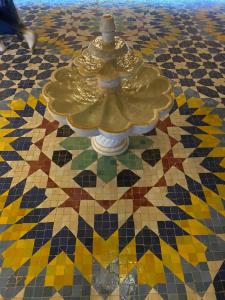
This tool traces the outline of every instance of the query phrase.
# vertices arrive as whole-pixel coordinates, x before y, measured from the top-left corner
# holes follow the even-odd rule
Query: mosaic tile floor
[[[210,1],[210,8],[202,6],[176,8],[168,1],[157,6],[145,1],[129,1],[125,4],[120,1],[110,1],[110,6],[104,1],[87,1],[68,6],[59,1],[57,5],[26,6],[26,1],[16,1],[25,5],[20,7],[20,12],[27,25],[34,27],[39,35],[38,45],[33,55],[27,50],[26,44],[15,37],[4,39],[8,46],[7,52],[0,56],[0,265],[0,299],[51,299],[82,300],[87,299],[158,300],[225,300],[225,201],[225,78],[225,6],[223,1],[216,2]],[[113,12],[119,32],[145,61],[159,66],[162,72],[173,81],[175,104],[170,116],[159,121],[156,129],[145,135],[130,138],[130,150],[121,156],[111,158],[99,156],[92,150],[89,139],[77,136],[69,127],[61,125],[50,116],[40,90],[55,68],[68,64],[73,55],[77,55],[98,32],[99,16],[106,11]]]

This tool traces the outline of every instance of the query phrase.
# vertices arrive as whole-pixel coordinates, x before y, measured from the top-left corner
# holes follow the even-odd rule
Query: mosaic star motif
[[[13,37],[10,51],[1,55],[0,86],[0,188],[0,294],[3,299],[110,299],[221,300],[225,298],[224,275],[225,241],[224,237],[225,195],[224,85],[223,32],[211,23],[221,25],[220,11],[214,7],[213,13],[197,10],[191,13],[189,9],[181,10],[141,6],[115,6],[110,7],[115,13],[120,32],[144,59],[157,64],[165,75],[172,79],[174,84],[173,93],[175,103],[170,116],[159,121],[155,129],[143,136],[130,136],[130,148],[124,155],[110,158],[97,155],[91,148],[90,139],[77,136],[68,126],[60,124],[52,118],[46,109],[46,104],[41,93],[41,88],[56,67],[65,65],[90,39],[87,27],[97,34],[97,16],[104,11],[102,5],[97,11],[95,6],[85,7],[80,4],[68,10],[62,6],[57,8],[33,7],[20,10],[26,23],[37,27],[40,35],[36,51],[30,55],[24,43]],[[209,20],[209,27],[200,27],[205,21]],[[34,18],[30,20],[30,12],[33,12]]]
[[[32,281],[43,272],[43,287],[52,287],[51,294],[57,292],[63,296],[65,288],[73,285],[75,274],[79,273],[87,286],[92,285],[100,295],[108,296],[120,286],[123,293],[126,280],[135,273],[136,285],[147,286],[147,294],[153,288],[161,294],[169,276],[175,276],[177,284],[187,292],[187,286],[201,296],[206,292],[213,280],[210,271],[210,263],[217,257],[221,262],[224,252],[224,241],[219,236],[223,231],[220,223],[212,220],[224,217],[224,172],[223,155],[220,138],[223,134],[220,128],[224,124],[219,116],[199,98],[188,96],[184,93],[175,96],[176,102],[173,112],[170,117],[160,121],[155,131],[143,137],[131,137],[131,151],[117,158],[120,165],[113,175],[109,165],[113,163],[95,155],[86,156],[87,151],[91,151],[89,139],[77,137],[67,126],[61,126],[50,117],[45,109],[45,102],[41,96],[39,100],[29,96],[27,103],[21,99],[12,101],[6,110],[1,111],[1,131],[2,141],[0,155],[3,175],[1,179],[1,234],[0,238],[3,243],[2,254],[2,278],[5,278],[5,270],[11,269],[10,278],[26,269],[20,289],[15,282],[15,295],[25,287],[24,296],[31,290]],[[116,176],[120,197],[113,199],[100,198],[96,193],[99,181],[111,185]],[[135,153],[132,157],[132,164],[136,164],[135,156],[142,165],[137,181],[129,181],[121,169],[130,167],[129,172],[136,171],[131,165],[126,165],[124,156],[130,157],[133,148]],[[195,271],[203,280],[201,267],[208,276],[203,288],[198,290],[189,279],[188,275]],[[115,284],[105,289],[106,282],[99,283],[95,276],[114,278]],[[110,174],[105,178],[99,170],[99,159],[103,159],[103,164]],[[62,158],[54,154],[65,150],[72,155],[69,160],[63,151]],[[3,297],[12,292],[10,285],[2,290]],[[74,161],[79,165],[79,169],[74,170]],[[15,251],[18,253],[15,259],[10,259]],[[112,266],[117,269],[117,273],[110,272]],[[218,245],[216,254],[212,245]],[[166,134],[168,139],[161,139]],[[35,150],[35,155],[28,154]],[[192,112],[191,118],[187,110]],[[12,127],[12,117],[15,121]],[[124,179],[120,180],[122,172]],[[65,181],[60,180],[63,175]],[[42,104],[43,109],[38,111]],[[199,126],[194,124],[199,121]]]

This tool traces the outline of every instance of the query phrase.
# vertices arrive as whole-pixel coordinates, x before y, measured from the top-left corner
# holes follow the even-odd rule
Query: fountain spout
[[[115,42],[115,27],[114,18],[109,14],[104,14],[102,18],[101,17],[100,29],[102,37],[102,40],[105,45],[112,44]]]

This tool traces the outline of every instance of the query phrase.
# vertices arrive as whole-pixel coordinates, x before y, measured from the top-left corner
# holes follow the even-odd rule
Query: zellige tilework
[[[58,0],[58,5],[25,5],[20,7],[21,16],[27,25],[33,26],[39,35],[38,43],[34,53],[30,53],[25,44],[15,37],[4,39],[8,45],[8,50],[0,56],[0,288],[0,299],[63,299],[70,300],[83,299],[220,300],[225,299],[225,209],[225,159],[224,116],[225,82],[224,5],[212,4],[209,10],[200,6],[179,6],[162,3],[158,5],[136,1],[86,2],[76,2],[69,6]],[[66,65],[88,44],[93,35],[98,35],[99,18],[106,10],[114,14],[119,33],[137,53],[150,63],[157,64],[163,73],[172,80],[175,103],[170,116],[160,120],[154,130],[142,136],[130,136],[130,148],[125,154],[115,157],[104,157],[95,153],[88,138],[80,137],[66,125],[59,124],[48,113],[41,89],[56,68]]]

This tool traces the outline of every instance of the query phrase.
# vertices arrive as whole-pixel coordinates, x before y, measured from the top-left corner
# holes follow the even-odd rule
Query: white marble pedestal
[[[119,155],[123,153],[128,149],[129,143],[129,138],[127,137],[121,137],[108,138],[102,135],[99,135],[91,138],[91,143],[94,150],[98,153],[105,156],[114,156]]]

